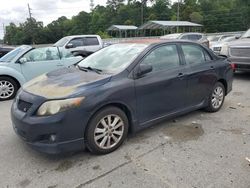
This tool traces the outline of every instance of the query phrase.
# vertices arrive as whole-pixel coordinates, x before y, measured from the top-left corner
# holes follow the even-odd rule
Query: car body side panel
[[[92,112],[92,115],[102,108],[108,105],[118,105],[119,107],[124,106],[129,112],[131,116],[130,118],[132,124],[134,124],[137,122],[136,115],[137,114],[136,109],[136,98],[135,93],[134,80],[126,77],[121,76],[123,75],[127,75],[129,74],[125,72],[120,74],[123,74],[121,75],[110,78],[112,79],[107,83],[99,87],[95,88],[96,93],[90,95],[86,93],[86,99],[85,104],[88,110],[88,111]]]
[[[21,68],[19,67],[18,69],[18,66],[20,66],[20,64],[15,64],[16,68],[11,67],[14,65],[10,66],[0,66],[0,76],[9,76],[14,78],[18,81],[20,85],[24,84],[27,80],[25,78],[20,72],[20,71],[17,70]]]
[[[177,68],[179,69],[160,71],[161,72],[150,73],[141,78],[135,79],[135,84],[137,103],[137,107],[139,122],[143,124],[147,122],[169,113],[179,110],[186,107],[187,91],[187,84],[185,68],[181,66]],[[183,77],[179,77],[179,73],[183,75]]]
[[[212,86],[213,87],[217,80],[217,75],[214,67],[214,63],[210,62],[207,62],[207,63],[191,67],[189,67],[188,76],[188,106],[193,106],[204,103],[208,97],[211,91]]]

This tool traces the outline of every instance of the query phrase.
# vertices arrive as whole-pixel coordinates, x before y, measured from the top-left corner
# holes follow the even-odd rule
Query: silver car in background
[[[221,51],[223,45],[227,44],[227,43],[237,39],[234,37],[236,36],[232,36],[224,38],[218,42],[210,43],[210,49],[211,49],[213,50],[215,54],[220,55]]]
[[[204,34],[200,33],[177,33],[173,34],[165,35],[159,38],[162,39],[166,39],[164,40],[175,39],[188,40],[197,42],[205,46],[209,47],[209,42],[207,38]]]

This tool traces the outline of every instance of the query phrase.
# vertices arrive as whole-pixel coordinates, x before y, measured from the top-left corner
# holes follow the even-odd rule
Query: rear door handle
[[[210,69],[214,69],[214,66],[210,66]]]

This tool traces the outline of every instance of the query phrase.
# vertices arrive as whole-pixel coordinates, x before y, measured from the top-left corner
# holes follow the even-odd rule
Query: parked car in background
[[[0,58],[9,52],[13,50],[13,48],[11,47],[0,46]]]
[[[233,35],[228,35],[230,34],[226,35],[219,35],[207,36],[208,41],[209,39],[210,48],[213,49],[211,47],[218,43],[222,41],[226,38],[230,37],[234,37],[235,39],[235,36]]]
[[[195,41],[199,43],[208,47],[209,47],[209,42],[207,38],[204,34],[200,33],[174,33],[176,34],[171,34],[160,37],[162,39],[179,39],[186,40]]]
[[[80,55],[84,57],[85,57],[103,48],[103,42],[100,36],[98,35],[74,35],[72,36],[68,36],[64,37],[55,43],[53,46],[61,47],[67,49],[73,53]]]
[[[235,64],[235,70],[242,71],[250,71],[250,29],[244,33],[239,39],[228,43],[223,45],[221,51],[221,55],[223,55],[227,56],[230,61]]]
[[[23,86],[13,103],[11,111],[12,120],[15,132],[33,148],[46,153],[57,153],[69,151],[82,150],[85,146],[92,152],[98,154],[107,154],[118,148],[125,139],[129,130],[134,132],[147,127],[161,120],[169,118],[195,110],[204,108],[208,111],[215,112],[222,108],[224,97],[232,90],[232,79],[233,73],[232,68],[226,58],[220,58],[205,47],[197,43],[185,41],[164,41],[159,40],[131,42],[116,44],[104,48],[81,61],[76,67],[65,68],[45,74],[29,82]]]
[[[222,39],[218,42],[215,43],[215,42],[211,44],[210,42],[210,48],[216,53],[214,54],[220,55],[222,46],[231,41],[236,40],[235,36],[229,36],[231,37],[226,37]]]
[[[79,62],[83,57],[77,57],[73,56],[70,52],[63,49],[60,49],[56,47],[34,48],[25,45],[17,48],[7,54],[0,59],[0,101],[14,98],[19,88],[26,82],[37,76],[50,71],[75,64]]]

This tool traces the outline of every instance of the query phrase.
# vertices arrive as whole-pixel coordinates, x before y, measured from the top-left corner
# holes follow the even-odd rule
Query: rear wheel
[[[14,98],[16,94],[18,89],[18,85],[15,80],[14,80],[11,78],[3,76],[4,77],[0,77],[0,101],[12,99]]]
[[[86,141],[86,145],[91,152],[97,154],[106,154],[111,152],[115,150],[122,144],[126,137],[128,132],[128,119],[126,115],[121,109],[114,107],[107,107],[100,111],[93,117],[88,126],[86,129],[85,135]]]
[[[217,82],[214,87],[211,94],[210,93],[209,100],[209,104],[207,108],[206,109],[207,111],[212,112],[217,112],[222,106],[224,102],[225,94],[225,88],[224,86],[221,82]]]

